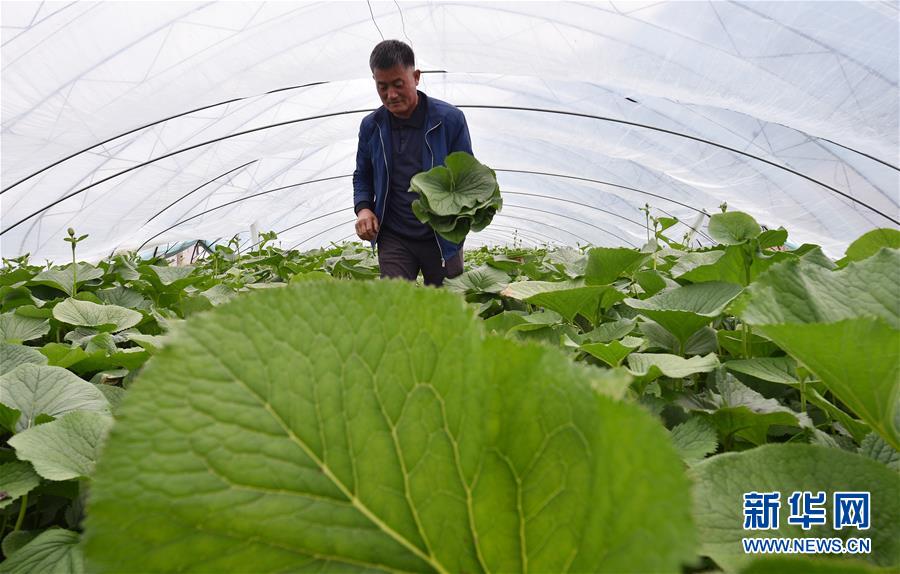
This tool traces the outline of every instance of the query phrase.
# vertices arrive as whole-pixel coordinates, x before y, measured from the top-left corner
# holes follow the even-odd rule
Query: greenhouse
[[[878,573],[900,568],[900,8],[891,1],[356,2],[3,2],[0,7],[0,508],[1,574],[59,572],[475,572]]]

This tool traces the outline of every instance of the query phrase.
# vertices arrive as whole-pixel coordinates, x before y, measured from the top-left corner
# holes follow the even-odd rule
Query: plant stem
[[[75,256],[75,251],[76,249],[74,241],[71,245],[72,245],[72,260],[73,280],[73,284],[72,297],[74,297],[77,292],[77,268]]]
[[[750,285],[751,281],[751,267],[753,259],[753,253],[751,244],[749,243],[742,248],[742,259],[744,266],[744,286],[746,287]],[[745,358],[751,358],[751,333],[750,326],[745,322],[742,323],[743,331],[743,347]]]
[[[19,531],[24,521],[28,500],[28,494],[26,493],[21,500],[19,513],[14,527],[14,531]]]
[[[744,355],[747,359],[751,358],[751,330],[749,325],[745,323],[742,323],[742,331],[743,347]]]
[[[799,386],[800,394],[801,408],[801,412],[806,412],[806,377],[804,376],[800,378],[800,388]]]

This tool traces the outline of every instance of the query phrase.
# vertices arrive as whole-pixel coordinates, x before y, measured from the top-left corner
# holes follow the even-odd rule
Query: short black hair
[[[370,56],[369,62],[371,72],[376,69],[387,70],[399,64],[406,68],[415,67],[415,57],[412,48],[403,42],[398,40],[384,40],[375,46]]]

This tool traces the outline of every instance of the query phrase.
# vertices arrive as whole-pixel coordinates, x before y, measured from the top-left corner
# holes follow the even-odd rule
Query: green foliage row
[[[215,247],[190,267],[122,254],[95,265],[74,262],[77,239],[72,230],[73,264],[38,268],[23,258],[6,262],[0,276],[0,513],[4,572],[69,571],[95,570],[281,571],[319,568],[419,571],[649,571],[766,569],[740,550],[741,536],[860,536],[858,531],[786,526],[786,503],[777,534],[742,531],[740,496],[750,490],[872,491],[871,565],[900,566],[900,318],[898,302],[900,232],[880,229],[860,237],[836,263],[811,244],[784,251],[785,230],[764,231],[746,213],[726,212],[712,216],[707,230],[719,245],[697,250],[665,236],[670,221],[656,220],[645,248],[534,249],[488,248],[466,252],[467,270],[440,291],[380,280],[372,252],[356,244],[300,253],[273,247],[274,233],[243,255],[235,242]],[[776,567],[806,572],[818,568],[871,570],[864,562],[783,560]]]

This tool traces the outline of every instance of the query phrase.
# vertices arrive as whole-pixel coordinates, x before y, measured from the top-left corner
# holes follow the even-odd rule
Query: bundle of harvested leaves
[[[438,166],[428,171],[417,174],[411,180],[411,191],[417,192],[420,197],[412,203],[413,212],[419,220],[430,225],[433,229],[447,240],[457,243],[461,242],[469,231],[481,231],[490,223],[495,213],[502,208],[502,200],[495,172],[466,152],[454,152],[446,157],[445,166]]]

